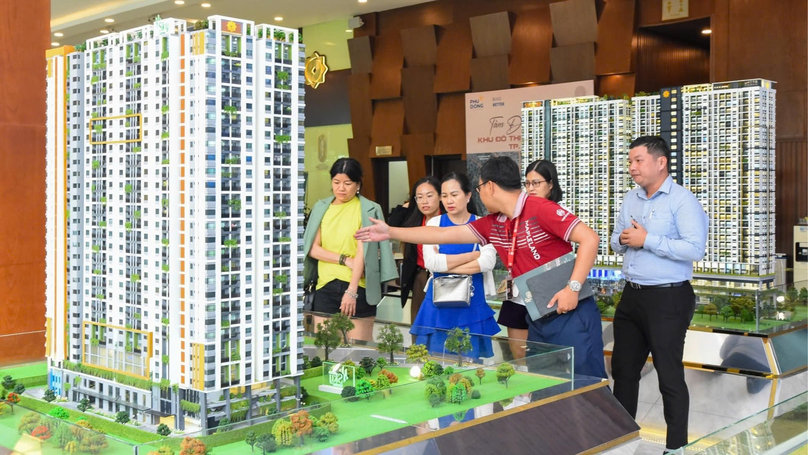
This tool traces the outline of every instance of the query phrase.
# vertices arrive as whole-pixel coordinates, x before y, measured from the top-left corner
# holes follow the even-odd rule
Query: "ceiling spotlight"
[[[279,16],[277,16],[273,18],[275,19],[273,20],[278,21],[283,21],[283,17]]]
[[[204,8],[210,8],[211,6],[211,4],[209,3],[201,3],[201,5],[200,6]]]
[[[367,3],[367,0],[358,0],[359,3]]]
[[[109,32],[109,30],[103,29],[102,30],[101,28],[100,33],[104,34],[108,34]]]
[[[352,29],[346,29],[345,32],[350,33],[354,32],[353,31]]]
[[[174,3],[178,5],[182,5],[186,2],[183,0],[175,0]]]
[[[51,45],[54,46],[58,46],[61,44],[58,42],[52,42]]]
[[[55,32],[54,35],[56,37],[63,37],[64,35],[63,33],[59,32]]]
[[[712,30],[710,29],[703,29],[701,32],[702,34],[707,35],[711,34],[712,32]]]
[[[113,23],[116,21],[112,18],[106,18],[105,21],[107,23]]]

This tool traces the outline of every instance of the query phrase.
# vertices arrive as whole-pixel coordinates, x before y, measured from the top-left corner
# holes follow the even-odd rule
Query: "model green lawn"
[[[22,384],[27,388],[47,385],[47,362],[38,362],[29,364],[7,367],[0,370],[0,379],[10,375],[17,383]]]
[[[466,399],[462,404],[442,403],[433,409],[424,395],[426,381],[418,381],[409,377],[409,368],[387,367],[400,378],[387,393],[378,392],[369,399],[361,398],[354,402],[345,401],[338,395],[319,391],[317,386],[324,382],[319,378],[311,378],[300,382],[306,388],[309,394],[331,402],[331,411],[339,418],[339,431],[320,443],[310,436],[305,438],[306,446],[279,447],[278,453],[300,454],[313,452],[337,445],[373,436],[390,431],[467,410],[477,406],[513,398],[514,396],[545,388],[565,382],[564,380],[525,373],[517,373],[509,379],[508,387],[497,381],[495,369],[487,369],[481,385],[475,374],[475,369],[464,371],[463,375],[473,380],[475,390],[480,391],[481,399]],[[213,448],[213,455],[244,455],[249,448],[243,441]],[[374,372],[374,379],[378,372],[378,367]]]

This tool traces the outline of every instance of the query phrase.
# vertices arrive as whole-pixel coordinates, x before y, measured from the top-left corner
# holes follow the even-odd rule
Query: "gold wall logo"
[[[326,57],[315,51],[311,56],[306,59],[305,72],[305,83],[315,89],[321,84],[325,82],[325,75],[329,69],[326,63]]]

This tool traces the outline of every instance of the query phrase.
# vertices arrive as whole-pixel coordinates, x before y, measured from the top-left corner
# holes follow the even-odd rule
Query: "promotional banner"
[[[520,151],[522,146],[521,112],[522,102],[594,95],[594,82],[590,80],[582,81],[485,92],[466,93],[465,97],[466,105],[466,134],[467,154]]]

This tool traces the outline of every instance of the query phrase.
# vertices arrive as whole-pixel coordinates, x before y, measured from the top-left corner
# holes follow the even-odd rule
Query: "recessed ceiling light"
[[[710,29],[703,29],[701,33],[705,35],[707,35],[711,34],[712,30]]]
[[[183,0],[175,0],[174,3],[178,5],[182,5],[186,2]]]
[[[59,32],[55,32],[54,35],[56,37],[63,37],[64,35],[63,33]]]
[[[279,16],[277,16],[273,18],[275,19],[273,20],[278,21],[283,21],[283,17]]]
[[[350,33],[354,31],[351,29],[346,29],[345,32]]]
[[[108,34],[109,32],[109,31],[105,29],[102,29],[101,31],[100,29],[100,33],[104,34]]]
[[[211,6],[211,4],[209,3],[202,3],[200,6],[204,8],[210,8]]]
[[[61,44],[57,42],[52,42],[51,45],[54,46],[58,46]]]
[[[367,3],[367,0],[358,0],[359,3]]]
[[[107,23],[113,23],[116,21],[112,18],[106,18],[105,21]]]

